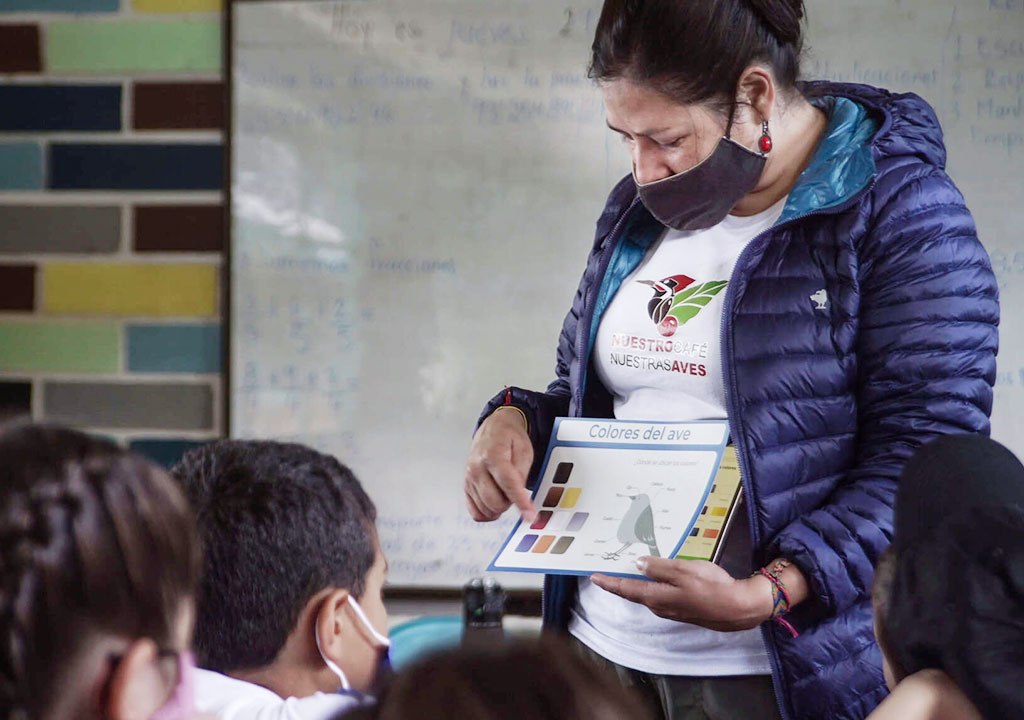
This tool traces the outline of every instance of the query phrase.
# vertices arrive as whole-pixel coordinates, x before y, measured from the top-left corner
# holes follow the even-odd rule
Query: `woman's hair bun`
[[[737,83],[746,68],[755,63],[770,66],[778,86],[787,91],[796,89],[803,43],[802,21],[805,14],[805,0],[604,0],[593,43],[588,73],[591,78],[603,82],[624,78],[647,85],[682,105],[712,100],[726,109],[735,101]]]
[[[801,22],[806,14],[804,0],[740,0],[745,2],[781,44],[789,44],[799,48],[802,43],[802,35]]]

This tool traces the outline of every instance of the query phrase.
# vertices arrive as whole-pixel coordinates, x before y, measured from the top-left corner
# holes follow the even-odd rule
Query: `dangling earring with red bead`
[[[762,135],[759,140],[759,148],[763,154],[767,154],[772,150],[773,144],[770,134],[767,120],[762,120]]]

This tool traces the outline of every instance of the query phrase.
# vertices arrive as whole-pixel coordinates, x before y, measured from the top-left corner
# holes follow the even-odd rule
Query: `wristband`
[[[524,411],[520,408],[512,404],[512,396],[510,388],[506,387],[506,395],[504,404],[496,408],[495,411],[503,409],[513,409],[519,413],[523,420],[527,433],[529,433],[529,421]]]
[[[785,627],[794,638],[799,636],[799,632],[783,617],[791,610],[791,604],[785,586],[780,576],[784,569],[793,564],[787,560],[779,559],[774,562],[770,569],[762,567],[753,575],[762,575],[770,581],[772,588],[772,594],[773,606],[770,619]]]

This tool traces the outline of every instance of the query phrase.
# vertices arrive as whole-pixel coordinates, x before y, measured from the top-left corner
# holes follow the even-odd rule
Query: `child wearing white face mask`
[[[381,594],[388,566],[376,538],[374,506],[352,473],[334,458],[300,445],[258,441],[223,441],[190,451],[171,472],[181,481],[196,510],[204,552],[194,643],[199,668],[196,672],[196,707],[223,720],[320,720],[372,701],[372,690],[387,665],[387,618]]]

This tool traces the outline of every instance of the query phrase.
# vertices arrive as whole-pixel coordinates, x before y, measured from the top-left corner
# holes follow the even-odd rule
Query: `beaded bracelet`
[[[792,564],[788,561],[779,559],[775,561],[770,569],[764,568],[759,569],[758,573],[767,578],[772,583],[773,601],[773,605],[772,618],[782,615],[789,611],[790,607],[789,597],[784,584],[780,578],[782,571]]]
[[[770,569],[760,568],[755,575],[759,574],[765,577],[771,582],[773,604],[771,619],[786,628],[794,638],[800,634],[783,616],[789,612],[791,608],[790,600],[784,584],[780,576],[784,569],[793,564],[787,560],[779,559],[774,562]]]

